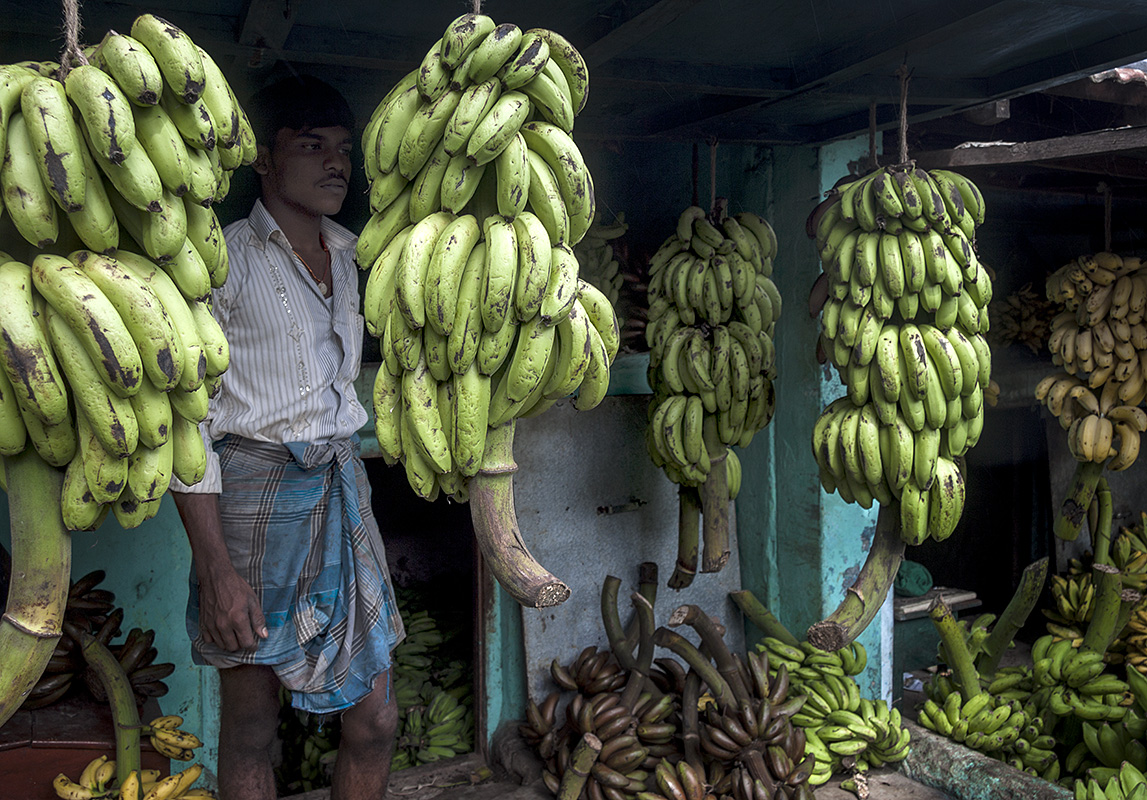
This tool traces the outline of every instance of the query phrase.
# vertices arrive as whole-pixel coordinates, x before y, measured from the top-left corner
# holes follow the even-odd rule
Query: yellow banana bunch
[[[9,387],[0,411],[0,454],[13,455],[31,445],[48,463],[66,470],[61,506],[66,526],[76,530],[97,527],[110,511],[124,527],[135,527],[155,513],[172,474],[192,483],[199,479],[205,454],[196,426],[206,413],[207,385],[215,386],[229,363],[226,339],[210,314],[208,293],[226,280],[228,259],[213,205],[226,195],[232,171],[255,158],[255,138],[249,122],[218,66],[177,26],[145,13],[134,20],[130,35],[110,33],[78,62],[36,71],[17,65],[0,65],[0,185],[4,206],[21,238],[0,242],[0,278],[8,299],[0,313],[0,388]],[[196,158],[208,165],[206,181],[194,179]]]
[[[369,274],[362,298],[367,329],[379,338],[383,359],[373,390],[376,435],[387,463],[403,462],[410,485],[426,500],[444,492],[460,502],[468,498],[467,481],[482,468],[487,430],[518,417],[536,415],[575,392],[574,407],[585,411],[600,403],[608,389],[610,367],[621,341],[612,302],[595,286],[579,278],[579,261],[571,248],[584,237],[594,218],[593,183],[570,132],[587,90],[589,73],[576,49],[555,32],[539,29],[523,32],[511,24],[496,25],[484,14],[465,14],[451,22],[417,69],[405,77],[381,100],[362,136],[373,214],[359,236],[356,260]]]
[[[1104,464],[1113,471],[1123,471],[1138,459],[1140,434],[1147,429],[1147,415],[1139,407],[1147,395],[1147,325],[1144,318],[1147,307],[1147,272],[1137,257],[1124,257],[1107,251],[1075,258],[1047,277],[1046,294],[1059,310],[1051,319],[1048,345],[1054,363],[1064,371],[1047,377],[1037,385],[1036,396],[1068,432],[1068,446],[1078,461]]]
[[[629,226],[624,217],[624,213],[619,212],[613,223],[604,224],[598,215],[582,240],[574,249],[581,267],[581,277],[599,288],[616,308],[624,280],[620,258],[625,258],[616,246],[617,240],[624,236]]]
[[[984,219],[984,199],[972,181],[948,170],[922,170],[911,164],[883,167],[837,187],[807,220],[808,234],[815,239],[823,270],[813,295],[822,323],[817,355],[834,365],[846,394],[828,405],[814,426],[812,447],[824,489],[867,508],[874,502],[899,504],[901,537],[910,545],[951,536],[960,521],[965,501],[965,482],[958,460],[979,441],[983,428],[985,403],[993,405],[999,389],[991,378],[988,305],[992,296],[992,273],[975,251],[975,231]]]

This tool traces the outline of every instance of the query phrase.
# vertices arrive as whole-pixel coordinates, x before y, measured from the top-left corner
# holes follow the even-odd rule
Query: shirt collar
[[[279,232],[286,244],[285,236],[272,216],[258,198],[249,216],[248,220],[255,238],[255,242],[260,249],[265,249],[266,244],[275,232]],[[324,216],[320,221],[320,229],[328,247],[334,250],[347,250],[355,247],[357,237],[350,231],[344,227]]]

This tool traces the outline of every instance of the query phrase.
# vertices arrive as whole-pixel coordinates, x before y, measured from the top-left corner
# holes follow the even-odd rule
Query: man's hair
[[[293,75],[281,79],[259,90],[246,105],[258,143],[271,147],[278,132],[283,129],[302,130],[341,126],[353,133],[355,125],[354,115],[347,101],[338,90],[320,79],[307,75]]]

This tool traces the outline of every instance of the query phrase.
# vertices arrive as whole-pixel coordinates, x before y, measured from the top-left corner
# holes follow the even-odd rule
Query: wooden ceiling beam
[[[997,144],[989,143],[979,146],[920,152],[913,155],[919,165],[928,168],[958,168],[964,166],[1016,164],[1053,161],[1058,159],[1075,158],[1122,152],[1147,148],[1147,126],[1092,132],[1035,141]]]
[[[931,4],[917,12],[813,59],[802,75],[801,68],[795,69],[794,85],[785,97],[765,100],[710,119],[681,126],[695,129],[720,128],[731,122],[738,123],[746,117],[771,105],[786,102],[800,95],[866,76],[881,70],[890,74],[894,72],[892,65],[903,63],[906,55],[927,50],[931,46],[990,21],[1000,6],[1010,4],[1013,0],[977,0],[969,3]],[[979,97],[977,103],[987,101],[990,97]],[[663,133],[678,131],[671,127]],[[812,65],[820,69],[813,73]]]
[[[581,54],[591,70],[610,60],[633,45],[644,40],[657,31],[676,20],[679,16],[698,4],[702,0],[660,0],[660,1],[617,26],[612,31],[591,44],[581,48]]]

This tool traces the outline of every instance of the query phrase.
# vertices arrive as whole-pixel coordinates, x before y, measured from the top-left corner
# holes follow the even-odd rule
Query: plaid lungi
[[[234,568],[250,583],[260,601],[270,635],[250,650],[226,651],[204,641],[199,632],[199,589],[193,564],[186,621],[195,663],[225,668],[245,664],[271,665],[285,687],[291,691],[293,706],[315,713],[329,713],[349,708],[369,693],[376,677],[390,667],[391,651],[405,635],[392,588],[381,539],[370,505],[370,489],[358,451],[357,438],[324,445],[262,443],[230,435],[214,444],[220,458],[224,486],[219,498],[222,527]]]

